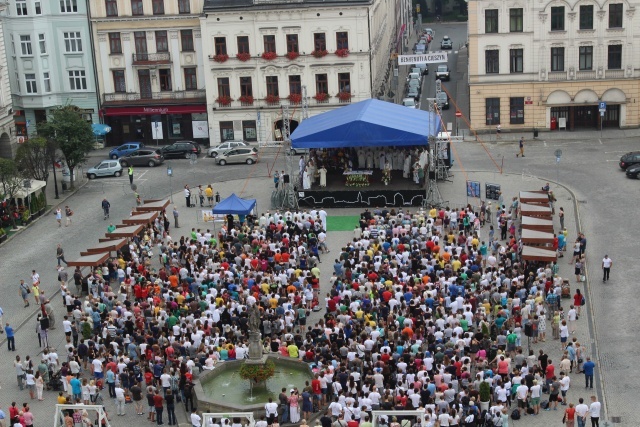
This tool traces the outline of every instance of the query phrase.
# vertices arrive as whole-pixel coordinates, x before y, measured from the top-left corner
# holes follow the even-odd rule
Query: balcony
[[[169,52],[162,52],[158,53],[142,53],[132,54],[133,65],[142,66],[148,65],[169,64],[171,63],[171,58]]]
[[[131,93],[105,93],[103,96],[103,103],[108,106],[111,105],[143,105],[147,104],[151,101],[160,101],[164,104],[180,104],[185,103],[189,104],[206,102],[206,93],[203,88],[202,90],[166,92],[153,92]]]
[[[595,70],[592,70],[588,71],[578,71],[576,74],[576,80],[592,80],[596,79],[596,72]]]
[[[605,73],[605,78],[608,79],[615,79],[624,78],[624,70],[606,70]]]
[[[565,71],[561,72],[549,72],[548,75],[548,80],[551,81],[558,81],[567,80],[567,73],[568,72]]]

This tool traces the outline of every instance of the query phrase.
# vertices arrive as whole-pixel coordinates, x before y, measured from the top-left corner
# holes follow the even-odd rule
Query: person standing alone
[[[612,266],[613,262],[611,258],[608,257],[608,255],[605,255],[602,261],[603,277],[603,282],[605,282],[609,280],[610,270]]]
[[[521,137],[519,141],[519,153],[516,154],[516,157],[522,156],[520,157],[525,157],[524,152],[524,137]]]
[[[130,184],[134,184],[133,183],[134,170],[132,165],[129,165],[128,169],[128,173]]]
[[[188,185],[185,185],[184,190],[184,195],[186,203],[186,206],[187,208],[191,207],[191,192]]]
[[[11,351],[15,351],[15,343],[14,330],[7,321],[5,328],[5,333],[6,331],[8,350]]]

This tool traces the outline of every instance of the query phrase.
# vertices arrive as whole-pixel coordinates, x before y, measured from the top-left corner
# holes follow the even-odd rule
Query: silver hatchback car
[[[122,175],[123,168],[118,159],[114,160],[104,160],[90,169],[88,169],[86,174],[89,179],[94,179],[97,177],[113,176],[118,177]]]
[[[216,158],[216,163],[219,165],[225,165],[229,163],[245,163],[250,165],[258,161],[258,152],[256,148],[250,147],[238,147],[225,152],[220,154]]]

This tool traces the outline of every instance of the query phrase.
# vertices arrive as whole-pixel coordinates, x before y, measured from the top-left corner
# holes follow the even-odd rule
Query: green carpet
[[[354,229],[359,223],[360,216],[327,216],[327,231],[350,231]]]

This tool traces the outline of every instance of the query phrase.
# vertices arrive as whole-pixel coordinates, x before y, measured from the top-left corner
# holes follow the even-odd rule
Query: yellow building
[[[475,130],[493,130],[499,125],[506,130],[550,129],[554,128],[587,129],[636,127],[640,124],[638,116],[639,88],[638,73],[632,59],[639,46],[637,39],[638,24],[634,6],[627,2],[612,0],[600,4],[583,0],[527,2],[512,0],[478,1],[469,0],[469,78],[471,125]],[[602,117],[599,110],[606,105],[606,111]]]

